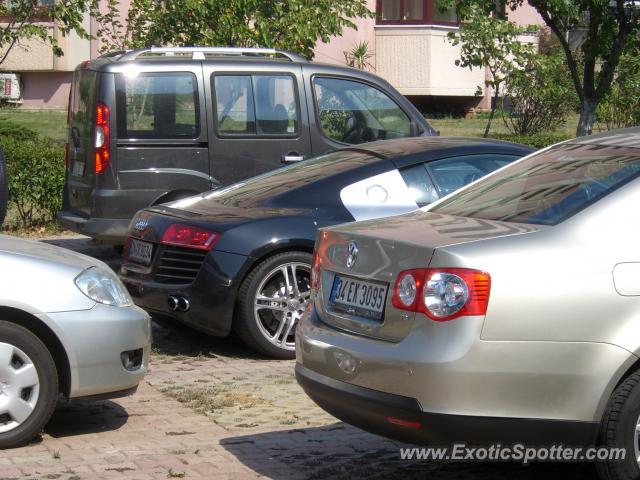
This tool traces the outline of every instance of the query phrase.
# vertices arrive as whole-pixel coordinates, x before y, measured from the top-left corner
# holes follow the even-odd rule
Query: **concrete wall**
[[[376,58],[376,72],[386,79],[402,93],[408,95],[451,96],[474,96],[477,86],[484,82],[484,72],[480,69],[469,70],[455,66],[455,60],[459,58],[461,48],[452,46],[447,37],[447,33],[455,29],[450,27],[428,26],[377,26],[375,32],[377,57]]]

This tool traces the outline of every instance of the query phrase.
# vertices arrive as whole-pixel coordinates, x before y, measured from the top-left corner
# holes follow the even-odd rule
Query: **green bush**
[[[621,57],[617,75],[612,85],[611,90],[600,103],[597,109],[597,120],[599,128],[609,130],[640,125],[640,48],[633,54],[628,54]]]
[[[536,55],[529,60],[523,69],[514,71],[507,77],[505,84],[507,95],[511,108],[510,114],[502,117],[507,127],[513,134],[524,135],[530,135],[553,131],[564,124],[568,115],[578,107],[577,97],[562,53],[551,55]]]
[[[24,141],[9,137],[2,139],[2,147],[7,161],[9,202],[16,208],[21,226],[25,228],[30,228],[48,223],[54,220],[62,205],[62,192],[65,176],[65,150],[63,146],[48,139],[39,139],[28,141]]]
[[[14,139],[20,141],[35,141],[38,137],[38,133],[30,128],[11,122],[12,121],[0,120],[0,141],[7,139]]]
[[[530,146],[538,149],[547,147],[547,146],[567,140],[574,137],[569,135],[560,133],[537,133],[539,134],[527,135],[503,134],[491,134],[491,137],[502,140]]]

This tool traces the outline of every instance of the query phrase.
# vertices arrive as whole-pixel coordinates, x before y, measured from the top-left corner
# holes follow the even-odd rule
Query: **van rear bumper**
[[[58,213],[57,217],[58,221],[63,228],[91,237],[104,242],[116,245],[122,245],[125,241],[130,219],[119,219],[89,218],[83,217],[74,212],[63,210]]]

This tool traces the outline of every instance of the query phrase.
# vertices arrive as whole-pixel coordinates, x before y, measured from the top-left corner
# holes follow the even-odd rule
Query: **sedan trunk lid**
[[[395,342],[400,341],[408,335],[416,320],[416,316],[426,318],[424,315],[397,309],[392,304],[394,286],[400,272],[411,269],[428,268],[436,249],[456,244],[486,240],[511,235],[530,233],[539,230],[536,226],[467,218],[418,211],[413,213],[384,219],[352,223],[319,231],[317,246],[321,272],[315,306],[324,322],[337,328],[383,340]],[[376,288],[381,286],[385,301],[374,304],[360,293],[381,291]],[[376,312],[378,306],[382,307],[381,315]]]

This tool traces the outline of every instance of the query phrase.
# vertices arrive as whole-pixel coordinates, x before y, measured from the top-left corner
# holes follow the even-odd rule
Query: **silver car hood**
[[[40,260],[54,263],[59,266],[65,266],[77,269],[78,272],[92,266],[104,267],[103,263],[90,257],[65,249],[44,243],[30,240],[3,235],[0,235],[0,266],[1,268],[3,254],[12,255],[17,255],[30,258],[36,260]]]
[[[92,308],[96,303],[87,297],[75,286],[74,279],[83,270],[92,266],[105,269],[109,268],[98,260],[54,246],[38,242],[0,235],[0,305],[14,308],[33,314],[85,310]]]

